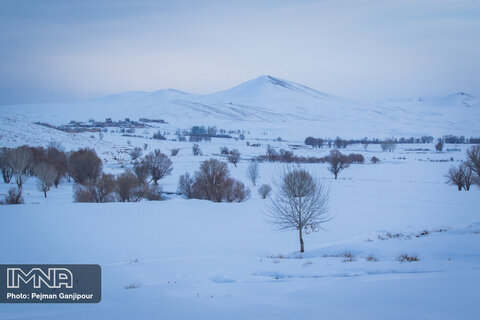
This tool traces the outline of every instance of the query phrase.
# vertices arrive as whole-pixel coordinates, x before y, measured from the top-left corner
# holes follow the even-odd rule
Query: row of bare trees
[[[128,169],[124,172],[116,176],[111,174],[101,173],[101,165],[99,171],[95,169],[95,174],[92,175],[93,179],[75,179],[77,183],[74,188],[74,198],[76,202],[110,202],[114,201],[127,202],[135,202],[145,198],[149,200],[162,200],[162,190],[158,183],[158,181],[171,174],[173,169],[172,162],[168,156],[164,154],[158,149],[148,154],[144,157],[136,160],[133,167],[133,171]],[[101,161],[91,149],[92,153],[86,158],[82,158],[83,164],[78,167],[83,169],[85,164],[92,164]]]
[[[467,160],[461,163],[459,166],[450,168],[446,175],[447,183],[457,186],[459,192],[463,189],[468,191],[473,184],[480,184],[480,146],[473,146],[466,151]]]

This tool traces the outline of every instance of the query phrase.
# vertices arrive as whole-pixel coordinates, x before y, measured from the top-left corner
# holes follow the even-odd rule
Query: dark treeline
[[[334,147],[338,149],[345,148],[349,145],[360,144],[367,146],[370,144],[381,144],[388,140],[388,142],[399,144],[422,144],[433,143],[436,139],[432,136],[423,136],[419,138],[411,137],[407,138],[403,137],[399,138],[390,138],[383,140],[376,138],[368,139],[370,138],[356,139],[343,139],[339,137],[335,139],[331,139],[315,138],[310,136],[305,139],[304,143],[315,148],[329,147],[328,148]],[[480,137],[475,137],[467,138],[464,136],[446,135],[437,139],[449,144],[480,144]]]

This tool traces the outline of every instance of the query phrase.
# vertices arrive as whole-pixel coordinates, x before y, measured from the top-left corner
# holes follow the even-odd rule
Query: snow
[[[159,148],[168,155],[173,148],[180,148],[179,154],[172,158],[174,170],[159,182],[166,193],[167,200],[97,204],[73,203],[73,184],[64,181],[45,198],[36,188],[36,178],[29,178],[24,187],[25,205],[0,206],[0,263],[92,263],[102,265],[102,303],[91,305],[4,304],[0,309],[0,319],[130,319],[134,318],[199,319],[293,319],[301,318],[353,319],[475,319],[480,311],[477,288],[480,284],[480,207],[479,186],[467,192],[445,184],[445,172],[465,159],[466,145],[445,145],[444,152],[436,152],[433,144],[399,145],[394,152],[381,152],[379,145],[351,145],[341,152],[363,154],[367,163],[350,165],[334,181],[325,164],[302,164],[330,190],[329,213],[333,218],[320,232],[305,235],[305,254],[298,253],[298,236],[296,231],[280,232],[267,222],[265,201],[256,193],[259,185],[272,182],[285,165],[278,163],[259,163],[260,178],[255,188],[245,176],[252,157],[265,154],[266,146],[292,150],[292,144],[303,145],[294,151],[295,155],[323,157],[329,153],[329,148],[312,149],[302,144],[306,136],[354,138],[459,134],[479,136],[480,105],[478,98],[462,92],[440,98],[392,101],[371,105],[353,103],[289,81],[267,76],[262,76],[230,89],[209,95],[197,95],[170,89],[153,92],[129,92],[78,103],[0,106],[0,147],[60,145],[67,151],[83,147],[94,148],[103,161],[105,172],[117,174],[132,166],[128,150],[148,144],[144,154]],[[228,164],[231,175],[251,188],[251,198],[242,203],[215,203],[198,200],[187,200],[175,194],[179,176],[186,172],[194,173],[201,162],[212,157],[223,160],[219,149],[224,146],[241,151],[241,160],[237,167]],[[68,133],[32,123],[38,121],[57,125],[89,119],[103,120],[109,116],[114,120],[145,117],[168,120],[167,124],[155,124],[150,128],[136,130],[135,137],[125,137],[111,127],[101,140],[97,133]],[[187,129],[193,125],[215,125],[220,129],[244,130],[245,140],[213,138],[211,142],[199,142],[203,156],[193,156],[191,150],[193,143],[174,141],[176,129]],[[403,254],[418,257],[419,261],[401,263],[397,258]],[[151,135],[158,130],[165,133],[168,140],[152,140]],[[15,185],[0,183],[0,198]],[[375,165],[368,162],[373,155],[382,161]],[[246,146],[246,141],[257,144],[261,147]]]
[[[376,104],[368,104],[353,102],[321,92],[297,83],[269,76],[261,76],[227,90],[207,95],[193,94],[171,89],[148,92],[137,91],[111,95],[87,101],[72,103],[57,103],[5,106],[0,107],[3,116],[32,122],[39,121],[57,125],[66,124],[71,120],[86,121],[91,118],[101,121],[110,116],[114,121],[125,118],[137,119],[141,117],[166,119],[175,128],[186,129],[193,125],[215,125],[225,128],[245,128],[259,135],[265,130],[274,136],[288,136],[292,139],[303,139],[309,135],[328,137],[361,138],[365,136],[377,138],[426,135],[439,136],[450,134],[470,136],[478,133],[478,124],[480,120],[480,99],[464,92],[437,98],[400,101],[388,101]]]
[[[243,157],[237,168],[229,164],[231,175],[245,182],[252,190],[252,197],[244,203],[215,203],[198,200],[187,200],[172,194],[166,201],[143,201],[136,203],[72,204],[72,184],[63,182],[58,189],[52,189],[45,200],[35,186],[35,178],[30,178],[25,185],[25,205],[0,206],[0,263],[99,263],[102,267],[102,303],[93,305],[73,305],[5,304],[0,309],[0,319],[85,319],[175,318],[182,319],[293,319],[303,317],[338,319],[352,318],[359,319],[385,318],[396,319],[474,319],[480,310],[477,289],[480,284],[480,202],[478,186],[467,192],[457,192],[456,188],[445,184],[444,175],[450,166],[464,159],[465,145],[456,146],[460,151],[435,152],[432,145],[400,145],[394,153],[381,153],[379,146],[350,146],[342,153],[361,152],[367,160],[373,156],[382,160],[380,164],[352,165],[340,173],[338,180],[334,180],[324,164],[303,165],[330,189],[329,212],[334,218],[325,225],[325,231],[305,235],[306,253],[298,254],[298,240],[296,231],[279,232],[266,222],[265,203],[245,176],[250,157],[265,152],[265,146],[258,148],[247,147],[244,141],[214,139],[200,144],[204,157],[191,156],[191,143],[149,140],[149,150],[160,148],[165,152],[174,147],[181,147],[179,155],[172,158],[174,169],[172,175],[160,181],[164,190],[174,192],[179,174],[196,170],[200,162],[212,156],[219,158],[219,146],[239,149]],[[132,146],[141,145],[147,139],[122,137],[108,132],[102,142],[83,134],[75,135],[76,148],[88,143],[98,149],[105,161],[105,171],[117,173],[123,170],[113,158],[116,148],[123,148],[129,138]],[[282,169],[282,164],[260,163],[260,184],[269,182]],[[329,149],[306,149],[295,150],[298,155],[326,155]],[[400,263],[397,259],[401,254],[416,255],[420,261]],[[45,134],[45,143],[51,139],[43,130],[31,125],[36,140]],[[27,130],[18,125],[10,127],[2,126],[4,133]],[[288,147],[286,142],[270,142],[275,148]],[[354,255],[353,261],[344,261],[344,252]],[[419,147],[431,149],[423,152],[406,150]],[[10,186],[1,183],[0,193],[5,193]],[[376,257],[377,262],[365,260],[369,256]],[[112,153],[101,153],[109,145]],[[66,136],[63,142],[67,144],[72,138]],[[122,165],[129,167],[126,157]]]

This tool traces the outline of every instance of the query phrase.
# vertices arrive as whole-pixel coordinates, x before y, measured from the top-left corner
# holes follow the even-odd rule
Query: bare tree
[[[113,195],[114,192],[116,187],[116,182],[115,177],[111,174],[107,174],[103,173],[98,179],[94,186],[96,191],[95,193],[96,195],[96,202],[104,203],[105,202],[110,202],[114,200]]]
[[[259,177],[260,177],[259,172],[259,166],[257,161],[253,161],[248,167],[247,172],[247,176],[250,180],[252,182],[253,186],[256,186],[256,183]]]
[[[68,171],[69,175],[73,178],[76,183],[85,184],[95,182],[100,175],[101,174],[103,165],[101,160],[98,156],[94,149],[84,148],[86,149],[80,149],[71,153],[69,157],[68,164]]]
[[[276,191],[275,197],[271,198],[268,208],[269,214],[270,222],[275,225],[281,230],[291,229],[298,230],[300,245],[300,252],[304,252],[303,231],[308,228],[316,230],[324,223],[332,219],[325,214],[328,212],[328,192],[318,180],[313,177],[305,169],[286,169],[285,170],[279,181],[275,181]]]
[[[466,153],[467,157],[467,165],[472,169],[470,170],[474,171],[477,176],[477,178],[480,178],[480,146],[477,145],[472,147],[468,149]]]
[[[470,186],[476,182],[475,175],[474,177],[474,173],[472,170],[467,164],[463,163],[461,165],[463,168],[464,177],[463,182],[463,186],[464,190],[468,191],[470,190]]]
[[[260,196],[264,199],[266,199],[272,190],[271,186],[267,184],[263,184],[258,188],[258,192]]]
[[[202,153],[198,144],[194,144],[192,147],[192,152],[194,156],[198,156],[203,154]]]
[[[159,180],[163,178],[168,175],[170,175],[173,169],[172,162],[167,155],[163,154],[159,149],[157,149],[147,155],[144,160],[146,164],[147,164],[149,168],[149,172],[155,185],[157,185]]]
[[[137,202],[142,198],[143,194],[139,188],[139,183],[137,177],[133,173],[129,171],[125,171],[125,172],[121,174],[117,177],[116,184],[116,191],[119,201],[124,202]]]
[[[142,148],[138,147],[136,147],[131,150],[130,150],[129,154],[132,160],[133,161],[141,157],[143,152]]]
[[[396,145],[394,140],[392,139],[387,139],[380,143],[380,144],[382,151],[394,152]]]
[[[344,169],[349,167],[348,160],[348,158],[339,151],[337,150],[332,150],[331,149],[330,154],[327,158],[327,161],[329,164],[328,170],[333,174],[336,180],[340,171]]]
[[[146,182],[146,180],[149,175],[150,170],[149,165],[142,160],[143,161],[138,161],[134,163],[134,172],[138,179],[140,184],[145,184]]]
[[[230,151],[227,157],[228,161],[233,164],[236,168],[238,161],[239,163],[240,157],[240,152],[236,149],[234,149]]]
[[[183,194],[186,198],[190,199],[195,197],[194,184],[194,179],[190,177],[192,176],[187,172],[179,177],[178,187],[177,191],[181,194]]]
[[[47,193],[54,184],[55,180],[57,176],[57,171],[53,165],[42,162],[35,167],[35,174],[38,179],[37,184],[38,189],[44,193],[44,197],[46,198],[47,197]]]
[[[229,172],[228,167],[226,162],[220,161],[216,159],[209,159],[201,163],[199,170],[195,172],[195,176],[194,177],[198,195],[197,196],[203,199],[210,200],[216,202],[222,202],[224,195],[224,191],[222,188],[225,181],[229,176]]]
[[[31,150],[26,147],[19,147],[10,151],[9,158],[9,163],[15,175],[16,182],[19,189],[21,189],[25,181],[27,180],[29,172],[33,164],[33,158]]]
[[[437,143],[435,145],[435,149],[440,152],[443,150],[444,145],[444,141],[440,138],[439,138]]]
[[[448,172],[446,176],[447,180],[447,183],[452,185],[456,185],[458,189],[458,191],[461,191],[464,184],[464,174],[465,176],[464,168],[461,164],[459,167],[451,167]]]
[[[11,150],[7,148],[2,148],[0,151],[0,168],[4,182],[6,183],[10,183],[11,179],[12,178],[14,173],[12,168],[9,162],[9,158]]]

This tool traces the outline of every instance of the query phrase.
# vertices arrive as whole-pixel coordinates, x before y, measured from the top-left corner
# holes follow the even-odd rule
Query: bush
[[[264,199],[266,199],[272,190],[271,186],[267,184],[264,184],[260,186],[258,190],[259,195]]]
[[[374,164],[376,164],[380,162],[380,158],[379,160],[377,157],[373,156],[370,161]]]
[[[95,182],[100,175],[102,170],[103,165],[101,160],[96,154],[95,150],[86,148],[84,149],[80,149],[71,153],[68,162],[68,171],[69,175],[73,178],[75,182],[81,184],[85,184]]]
[[[238,161],[239,163],[240,157],[240,152],[236,149],[232,149],[234,150],[230,151],[227,157],[228,161],[234,165],[236,168]]]
[[[156,185],[152,185],[150,186],[146,186],[143,193],[143,197],[150,201],[156,201],[163,200],[162,192],[162,188],[160,186]]]
[[[130,171],[126,171],[119,175],[116,180],[116,186],[115,191],[120,202],[137,202],[143,197],[144,193],[144,189],[141,189],[137,177]]]
[[[192,147],[192,152],[194,156],[198,156],[203,154],[202,153],[198,144],[194,144]]]
[[[178,154],[180,150],[179,148],[173,148],[175,149],[171,149],[171,155],[172,157],[178,155]]]
[[[193,198],[195,197],[194,184],[194,179],[192,178],[191,177],[189,173],[188,172],[183,175],[180,176],[179,179],[177,191],[178,193],[182,194],[189,199]]]
[[[437,143],[435,145],[435,149],[440,152],[443,150],[444,144],[443,140],[439,139]]]
[[[220,153],[223,155],[228,155],[229,153],[229,149],[226,147],[221,147],[220,149]]]
[[[153,180],[155,185],[157,185],[159,180],[163,178],[168,175],[170,175],[173,169],[172,162],[167,155],[163,154],[159,149],[157,149],[147,155],[144,160],[145,164],[149,167],[149,173]]]
[[[199,170],[196,171],[192,179],[188,173],[181,176],[179,179],[178,191],[183,194],[188,198],[192,198],[208,200],[215,202],[241,202],[246,200],[250,194],[250,190],[245,187],[243,183],[234,179],[230,178],[227,163],[216,159],[209,159],[201,163]]]
[[[24,202],[24,200],[22,194],[22,189],[20,188],[10,188],[2,203],[3,204],[23,204]]]
[[[380,144],[382,151],[394,152],[396,145],[394,141],[390,139],[387,139],[380,143]]]
[[[144,184],[146,183],[146,179],[148,178],[150,170],[149,166],[145,161],[141,161],[139,162],[135,162],[134,165],[134,172],[140,184]]]
[[[143,150],[143,149],[139,147],[136,147],[130,151],[129,154],[132,160],[133,161],[137,159],[142,156]]]
[[[420,261],[420,259],[416,256],[418,255],[413,255],[403,254],[398,257],[397,256],[397,261],[401,262],[399,263],[407,262],[411,262]]]
[[[365,160],[362,154],[358,154],[352,153],[353,154],[349,154],[347,158],[348,162],[348,163],[359,164],[363,164]]]
[[[88,186],[77,184],[75,184],[73,188],[74,188],[74,202],[85,203],[97,202],[97,198],[95,190],[92,186]]]
[[[162,140],[166,140],[166,137],[159,131],[157,131],[157,132],[153,134],[153,139]]]
[[[111,174],[107,174],[103,173],[93,187],[95,188],[95,193],[96,201],[101,203],[114,201],[113,193],[114,193],[116,186],[116,182],[115,177]]]

